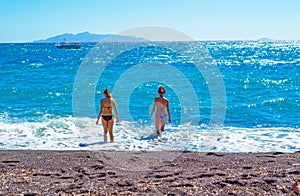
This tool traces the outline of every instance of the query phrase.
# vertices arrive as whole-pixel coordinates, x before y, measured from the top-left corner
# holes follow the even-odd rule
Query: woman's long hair
[[[112,98],[112,94],[110,92],[108,88],[107,87],[104,91],[104,93],[107,97]]]
[[[165,86],[159,86],[158,91],[158,93],[163,94],[167,93],[166,92],[165,88],[163,87]]]

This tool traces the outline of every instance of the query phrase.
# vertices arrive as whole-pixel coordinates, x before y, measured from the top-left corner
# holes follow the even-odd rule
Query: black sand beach
[[[31,151],[27,150],[13,151],[2,150],[0,154],[0,195],[7,195],[130,195],[297,195],[292,190],[293,179],[300,179],[300,153],[281,153],[277,152],[271,153],[208,153],[186,152],[119,152],[97,151]]]

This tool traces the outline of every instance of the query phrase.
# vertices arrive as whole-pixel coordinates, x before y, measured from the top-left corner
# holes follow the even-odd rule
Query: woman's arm
[[[98,125],[100,119],[102,115],[102,101],[100,101],[100,109],[97,119],[96,124]]]
[[[113,107],[116,114],[116,122],[119,122],[119,116],[116,104],[114,100],[112,100]]]
[[[155,110],[156,102],[154,102],[150,116],[151,119],[153,114],[153,113]]]
[[[167,111],[169,118],[168,119],[170,120],[168,120],[170,124],[172,122],[171,117],[170,111],[169,102],[167,100]]]

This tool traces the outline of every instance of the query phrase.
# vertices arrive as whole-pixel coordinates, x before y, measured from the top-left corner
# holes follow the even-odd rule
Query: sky
[[[17,42],[30,42],[37,40],[44,39],[65,33],[71,33],[75,34],[87,31],[91,33],[102,34],[116,34],[121,31],[144,26],[157,26],[170,28],[190,36],[196,40],[254,40],[265,37],[274,39],[295,40],[300,40],[300,1],[296,0],[0,0],[0,22],[1,26],[0,37],[0,43]]]

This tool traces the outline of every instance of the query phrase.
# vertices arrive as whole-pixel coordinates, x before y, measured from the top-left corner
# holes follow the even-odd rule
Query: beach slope
[[[277,152],[267,153],[202,153],[185,151],[181,152],[170,152],[172,156],[166,159],[166,152],[131,152],[87,151],[57,151],[3,150],[0,154],[0,195],[16,194],[31,195],[296,195],[292,190],[293,181],[300,178],[300,153],[281,153]]]

